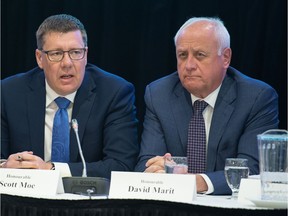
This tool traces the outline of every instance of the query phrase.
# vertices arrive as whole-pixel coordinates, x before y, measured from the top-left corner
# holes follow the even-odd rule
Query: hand
[[[51,169],[52,165],[51,163],[47,163],[44,161],[39,157],[35,155],[34,156],[32,151],[23,151],[25,152],[20,152],[15,154],[11,154],[8,158],[6,162],[2,167],[5,168],[10,168],[29,169],[47,169],[47,170]]]
[[[145,171],[143,172],[152,173],[165,173],[164,162],[166,157],[171,157],[171,153],[167,153],[163,156],[157,156],[152,158],[147,161],[146,166],[147,167]],[[196,174],[196,183],[197,193],[204,192],[208,190],[208,186],[206,182],[202,176],[198,174]]]
[[[167,153],[163,156],[157,156],[152,158],[147,161],[146,166],[147,167],[145,171],[143,172],[154,173],[165,173],[165,171],[164,162],[166,157],[171,157],[171,154],[169,153]]]
[[[202,176],[197,174],[196,175],[196,183],[197,193],[204,192],[208,190],[208,186],[206,182]]]

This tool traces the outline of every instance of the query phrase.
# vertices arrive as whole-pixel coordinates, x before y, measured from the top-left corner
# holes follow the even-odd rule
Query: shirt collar
[[[45,78],[46,98],[46,107],[47,107],[58,97],[63,97],[63,96],[60,95],[55,92],[49,85],[46,79]],[[72,103],[74,103],[74,99],[77,91],[74,92],[65,96],[64,97],[66,98]]]
[[[220,85],[219,85],[217,89],[216,89],[205,98],[203,99],[197,97],[192,94],[191,95],[192,103],[193,105],[195,101],[201,99],[199,100],[203,100],[207,103],[214,109],[214,108],[218,94],[220,90],[222,84]]]

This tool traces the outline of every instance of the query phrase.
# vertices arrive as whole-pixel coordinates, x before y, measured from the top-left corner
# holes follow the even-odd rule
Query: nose
[[[197,63],[195,59],[192,55],[189,55],[186,61],[186,62],[185,66],[188,71],[193,70],[195,70],[197,67]]]
[[[61,61],[63,65],[71,64],[72,61],[68,53],[69,52],[64,52],[63,55],[64,55],[62,61]]]

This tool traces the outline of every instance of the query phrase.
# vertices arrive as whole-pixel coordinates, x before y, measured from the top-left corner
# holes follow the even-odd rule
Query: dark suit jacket
[[[250,174],[259,174],[259,166],[257,140],[256,136],[269,129],[278,127],[278,96],[274,89],[262,82],[248,77],[231,67],[229,67],[225,78],[223,82],[217,98],[211,124],[208,143],[207,162],[207,174],[214,186],[214,194],[227,194],[231,192],[225,180],[224,171],[225,159],[228,157],[235,157],[248,158],[249,162]],[[147,86],[145,95],[146,109],[139,160],[135,170],[138,171],[144,171],[146,161],[152,157],[159,155],[161,156],[168,152],[175,156],[186,156],[186,150],[188,135],[188,126],[190,119],[193,114],[191,96],[181,84],[177,72],[153,82]]]
[[[134,105],[135,96],[134,93],[134,86],[118,76],[108,73],[90,64],[87,64],[84,80],[75,97],[72,114],[72,118],[77,118],[79,125],[79,136],[81,143],[83,152],[87,165],[87,172],[88,176],[97,176],[109,178],[112,170],[121,171],[130,171],[134,169],[139,151],[139,146],[137,142],[137,128],[138,122],[136,118],[136,109]],[[1,81],[1,154],[1,158],[7,158],[10,154],[23,151],[33,150],[34,154],[44,158],[44,143],[45,99],[46,97],[44,72],[40,68],[36,68],[26,73],[16,75]],[[73,176],[81,176],[83,168],[77,145],[76,137],[72,129],[70,132],[70,159],[69,166]]]

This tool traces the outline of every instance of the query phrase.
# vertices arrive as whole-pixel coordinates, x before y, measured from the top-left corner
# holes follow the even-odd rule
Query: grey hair
[[[38,49],[42,49],[45,41],[44,40],[45,35],[52,32],[58,32],[65,33],[73,31],[80,30],[84,44],[86,47],[88,43],[88,41],[87,34],[83,24],[76,18],[70,15],[64,14],[60,14],[58,15],[53,15],[45,19],[39,27],[36,33],[37,47]]]
[[[193,24],[197,22],[204,21],[206,21],[214,25],[214,27],[215,35],[219,43],[218,54],[219,55],[221,55],[223,49],[230,47],[230,36],[228,31],[224,25],[223,21],[216,17],[215,18],[211,17],[195,17],[188,19],[180,28],[177,32],[174,38],[174,40],[175,46],[179,36],[182,32],[185,29]]]

